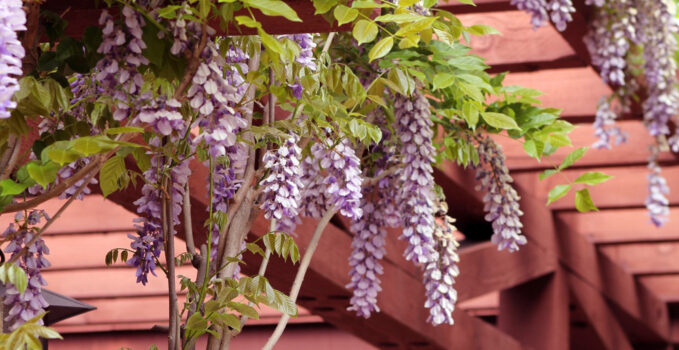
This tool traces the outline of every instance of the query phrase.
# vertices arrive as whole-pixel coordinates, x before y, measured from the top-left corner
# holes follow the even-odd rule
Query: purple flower
[[[365,199],[362,203],[363,214],[359,219],[352,222],[351,231],[355,233],[352,243],[352,253],[349,258],[351,282],[346,287],[353,290],[353,295],[350,301],[351,306],[347,309],[356,311],[357,315],[368,319],[372,312],[380,312],[377,303],[377,294],[381,291],[379,275],[383,274],[383,268],[379,261],[383,258],[386,251],[384,247],[387,233],[385,229],[386,224],[380,209],[381,204],[376,205]]]
[[[458,244],[454,236],[456,229],[453,224],[455,220],[447,215],[447,206],[444,200],[440,200],[437,206],[437,214],[438,218],[435,226],[434,233],[435,246],[438,253],[438,259],[430,262],[425,265],[424,280],[426,298],[425,307],[429,308],[430,313],[427,320],[435,326],[445,323],[453,326],[454,321],[452,315],[457,299],[457,292],[454,287],[455,278],[459,275],[459,269],[457,265],[459,258],[457,251]]]
[[[527,13],[531,15],[531,22],[534,29],[536,29],[544,25],[548,21],[549,17],[547,11],[547,4],[545,0],[511,0],[510,4]]]
[[[491,241],[497,245],[499,250],[507,249],[511,252],[518,251],[520,245],[526,244],[526,237],[521,233],[523,225],[519,219],[523,214],[519,207],[519,196],[511,184],[513,180],[505,163],[505,157],[499,145],[487,137],[479,141],[478,150],[480,162],[477,168],[476,178],[480,183],[476,190],[485,190],[484,200],[485,221],[492,222],[493,232]]]
[[[615,121],[617,118],[617,113],[613,111],[610,104],[606,98],[602,98],[599,103],[594,122],[595,136],[599,139],[591,146],[598,149],[610,149],[614,138],[616,146],[627,141],[627,133],[623,132],[619,127],[615,126]]]
[[[186,126],[184,122],[182,114],[177,110],[182,106],[176,99],[170,99],[166,102],[159,98],[152,101],[151,104],[143,107],[138,114],[137,119],[142,122],[153,126],[155,131],[165,136],[171,135],[173,131],[183,134],[186,130]]]
[[[398,201],[402,203],[401,212],[403,220],[403,233],[400,238],[409,241],[405,253],[405,258],[418,264],[425,264],[437,259],[433,237],[434,217],[431,209],[434,184],[432,164],[435,152],[432,142],[433,133],[429,102],[422,94],[417,93],[411,98],[400,95],[396,96],[394,102],[394,112],[397,125],[397,132],[401,142],[401,161],[402,169],[398,172],[401,188]]]
[[[550,17],[555,26],[558,31],[563,31],[567,28],[567,23],[572,21],[572,15],[570,15],[576,11],[572,3],[572,0],[551,0],[547,7],[550,12]]]
[[[12,97],[19,89],[19,85],[16,77],[22,76],[22,60],[25,54],[24,49],[18,39],[17,32],[25,30],[26,16],[22,8],[23,4],[21,0],[4,0],[0,8],[0,119],[6,119],[10,117],[10,110],[16,108],[16,102],[12,101]]]
[[[263,188],[264,197],[261,207],[266,218],[280,220],[284,218],[290,220],[298,216],[298,210],[301,199],[301,189],[303,185],[301,179],[302,172],[300,165],[301,151],[297,145],[299,138],[296,134],[291,134],[284,144],[279,147],[277,151],[268,151],[263,158],[264,166],[268,171],[268,176],[262,180],[261,185]],[[282,227],[278,227],[275,229],[282,229]]]
[[[131,113],[131,108],[141,105],[151,97],[150,93],[140,94],[144,79],[138,68],[143,65],[148,65],[149,61],[142,55],[142,50],[147,47],[142,38],[142,28],[145,24],[143,16],[129,7],[125,6],[122,11],[124,19],[124,28],[116,28],[114,19],[107,11],[103,11],[98,23],[103,27],[102,31],[103,37],[97,52],[104,55],[97,63],[95,69],[95,78],[102,90],[102,94],[111,96],[115,104],[114,119],[120,121],[126,119]]]
[[[151,167],[143,175],[147,181],[142,188],[142,197],[133,203],[137,206],[137,212],[143,217],[135,220],[141,224],[136,226],[139,238],[130,234],[132,241],[131,248],[135,250],[134,257],[126,263],[137,268],[137,283],[146,284],[148,273],[154,274],[155,265],[152,258],[159,258],[163,245],[163,235],[161,222],[162,200],[162,192],[158,187],[161,181],[160,171],[165,165],[161,163],[162,156],[156,155],[151,158]],[[171,235],[175,234],[174,226],[180,223],[179,216],[181,214],[185,185],[191,172],[189,166],[189,160],[185,160],[171,168],[169,181],[172,211],[172,216],[169,222]],[[156,138],[149,141],[152,145],[159,146],[160,141]]]
[[[5,284],[6,289],[4,303],[8,311],[5,320],[9,325],[9,330],[14,330],[27,321],[42,313],[48,305],[42,294],[42,287],[48,284],[41,275],[41,269],[49,267],[51,263],[44,257],[50,253],[43,239],[39,238],[29,247],[27,252],[18,260],[18,264],[26,273],[28,280],[28,284],[24,293],[20,294],[16,287],[10,283]],[[30,212],[23,225],[19,223],[24,218],[20,212],[14,217],[18,228],[12,223],[2,234],[3,238],[9,239],[9,243],[5,249],[5,253],[12,253],[12,257],[20,253],[23,248],[31,241],[36,233],[36,229],[28,226],[38,225],[42,218],[50,219],[43,210],[35,210]]]
[[[596,12],[596,16],[590,25],[589,31],[583,39],[587,47],[592,59],[592,64],[597,67],[604,82],[617,86],[621,86],[625,85],[625,79],[626,57],[630,47],[629,43],[626,37],[627,33],[624,12],[620,11],[611,11],[603,9]]]
[[[314,158],[313,155],[322,152],[323,146],[319,144],[313,144],[311,147],[311,155],[305,158],[302,162],[302,199],[300,208],[303,215],[309,217],[318,218],[322,217],[324,212],[329,208],[329,198],[325,192],[325,187],[323,183],[323,177],[321,173],[321,169],[319,164],[319,160]]]
[[[314,72],[317,68],[317,67],[313,53],[314,48],[317,46],[313,40],[315,36],[314,34],[303,33],[299,34],[283,35],[281,36],[289,39],[293,41],[298,44],[300,48],[300,52],[295,61],[304,67],[308,68]]]
[[[651,156],[649,159],[648,169],[651,171],[648,175],[648,195],[645,202],[651,222],[658,227],[663,226],[668,219],[669,211],[669,201],[667,198],[669,191],[666,180],[661,174],[661,169],[657,162],[657,159],[659,151],[657,146],[651,146]]]
[[[362,215],[362,211],[360,207],[360,202],[362,195],[362,179],[360,165],[360,161],[351,147],[349,141],[345,139],[333,146],[328,138],[325,147],[315,149],[314,157],[320,160],[320,166],[328,172],[322,183],[326,186],[325,191],[330,203],[338,209],[341,214],[349,218],[358,219]]]

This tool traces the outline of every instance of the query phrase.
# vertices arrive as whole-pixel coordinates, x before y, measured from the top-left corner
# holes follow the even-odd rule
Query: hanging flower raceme
[[[325,191],[325,186],[323,183],[324,178],[321,173],[320,160],[315,158],[313,154],[323,154],[323,145],[316,143],[311,146],[311,155],[305,158],[302,162],[302,175],[301,179],[302,183],[302,199],[300,209],[301,214],[308,217],[317,218],[322,217],[329,207],[329,198]]]
[[[291,134],[289,138],[275,151],[268,151],[263,158],[264,166],[268,171],[268,176],[262,180],[261,185],[263,189],[264,197],[261,207],[267,219],[277,219],[277,225],[275,229],[290,233],[291,225],[292,220],[298,216],[298,210],[301,199],[301,189],[303,185],[301,180],[302,172],[300,164],[301,151],[297,145],[299,138],[296,134]]]
[[[128,235],[133,241],[131,247],[135,252],[133,256],[127,263],[137,268],[137,283],[147,284],[149,272],[155,275],[155,266],[154,259],[160,258],[160,253],[163,248],[162,215],[162,201],[163,191],[158,187],[161,182],[160,168],[164,166],[162,156],[157,155],[151,158],[151,167],[143,175],[147,181],[142,188],[142,197],[133,203],[137,206],[137,211],[142,217],[135,220],[140,224],[136,225],[138,236]],[[188,160],[184,160],[171,168],[168,183],[169,183],[170,203],[172,207],[172,216],[169,220],[171,235],[175,233],[174,227],[180,222],[179,217],[181,213],[185,186],[191,173]],[[160,141],[156,138],[149,142],[155,146],[159,146]]]
[[[531,15],[531,22],[534,29],[536,29],[542,26],[549,20],[549,16],[547,10],[547,4],[546,0],[511,0],[510,4],[527,13]]]
[[[677,27],[674,17],[665,1],[644,1],[638,2],[638,30],[641,42],[643,43],[644,73],[646,80],[646,87],[648,96],[643,103],[644,120],[651,136],[666,135],[670,133],[668,123],[679,108],[679,92],[677,88],[677,67],[674,57],[677,47],[675,36],[677,32]]]
[[[360,161],[356,155],[354,149],[350,147],[350,142],[346,139],[333,146],[328,138],[326,146],[312,149],[314,158],[320,160],[320,166],[328,172],[323,181],[323,185],[325,185],[325,192],[330,204],[337,208],[341,214],[348,218],[356,220],[362,215],[362,211],[360,207],[360,203],[362,196],[362,180],[360,165]]]
[[[621,8],[619,12],[612,10],[604,9],[597,11],[595,19],[591,22],[589,31],[583,39],[587,47],[594,66],[598,68],[601,77],[604,82],[616,86],[621,86],[625,85],[625,79],[626,57],[630,47],[627,37],[625,18],[625,8]]]
[[[185,132],[186,126],[182,115],[178,110],[182,105],[175,99],[169,99],[166,101],[160,98],[156,98],[149,105],[142,107],[137,117],[138,120],[151,126],[158,133],[165,136],[169,136],[174,131],[181,133]]]
[[[313,51],[317,45],[313,40],[314,38],[314,34],[304,33],[298,34],[284,35],[281,37],[285,37],[297,43],[300,48],[300,52],[295,61],[302,66],[314,71],[318,68],[313,53]]]
[[[645,201],[646,206],[652,223],[660,228],[668,219],[669,211],[669,201],[667,197],[669,194],[669,188],[667,185],[666,179],[661,175],[661,169],[657,162],[658,155],[659,151],[657,146],[651,146],[651,156],[649,159],[648,169],[651,171],[648,175],[648,195]]]
[[[571,22],[573,20],[572,15],[575,11],[572,0],[550,0],[548,5],[548,9],[550,13],[550,17],[555,26],[558,31],[563,31],[566,29],[568,22]]]
[[[107,11],[103,11],[98,23],[103,27],[102,32],[103,38],[97,52],[104,56],[96,63],[96,79],[103,93],[111,97],[115,103],[114,119],[120,121],[124,120],[130,115],[132,106],[141,106],[143,101],[152,98],[150,93],[141,94],[141,89],[144,82],[143,75],[137,70],[140,66],[149,64],[148,60],[142,54],[142,50],[147,47],[142,38],[144,22],[143,16],[129,7],[125,6],[122,11],[125,26],[121,29],[116,27],[114,19]]]
[[[444,200],[439,200],[437,207],[437,218],[434,233],[435,246],[438,253],[438,259],[425,264],[424,281],[426,298],[425,307],[429,308],[430,313],[427,321],[435,326],[445,323],[453,326],[454,321],[452,315],[457,299],[457,292],[454,287],[455,278],[459,275],[459,269],[457,265],[459,258],[457,251],[458,244],[453,233],[457,230],[453,224],[456,220],[451,217],[447,216],[447,205]]]
[[[520,218],[523,214],[519,206],[520,197],[512,186],[513,180],[505,163],[505,157],[499,145],[487,137],[479,141],[478,151],[480,163],[477,167],[476,179],[480,182],[476,190],[483,190],[487,193],[483,197],[484,206],[485,220],[492,222],[493,234],[490,240],[497,245],[499,250],[507,249],[511,252],[519,250],[519,246],[526,244],[526,238],[522,233],[522,225]]]
[[[27,248],[26,252],[18,261],[18,265],[25,271],[28,279],[28,284],[24,293],[20,294],[16,287],[10,283],[5,284],[6,291],[3,303],[8,316],[4,319],[8,324],[10,330],[14,330],[27,321],[44,312],[48,305],[42,294],[42,287],[48,285],[42,276],[41,269],[51,266],[45,255],[49,255],[49,250],[42,238],[38,238],[35,242],[27,247],[37,231],[32,227],[39,223],[43,218],[49,220],[48,214],[41,210],[32,210],[25,219],[20,211],[15,217],[16,227],[14,223],[9,225],[2,235],[6,239],[11,241],[4,250],[13,257]],[[23,225],[18,224],[26,219]],[[42,318],[39,322],[43,324]]]
[[[21,0],[4,0],[0,6],[0,119],[6,119],[10,117],[10,110],[16,108],[16,102],[12,101],[12,97],[19,89],[19,85],[16,77],[20,77],[23,74],[22,69],[22,60],[25,54],[24,48],[18,38],[17,32],[25,30],[26,16],[22,8],[23,4]]]
[[[607,98],[602,97],[598,105],[593,126],[595,130],[595,136],[599,139],[591,146],[598,149],[610,149],[613,142],[618,145],[627,141],[627,134],[614,124],[617,117],[617,112],[613,111],[610,103]]]
[[[383,268],[379,261],[383,258],[386,251],[384,247],[387,234],[385,218],[381,211],[382,202],[375,205],[369,200],[363,200],[362,205],[363,214],[358,220],[354,220],[351,225],[351,231],[355,234],[351,244],[352,253],[349,259],[351,281],[346,287],[353,290],[353,294],[350,300],[351,305],[348,309],[356,312],[358,316],[369,318],[372,312],[380,312],[377,303],[377,295],[381,291],[379,275],[383,274]],[[368,188],[365,193],[367,194],[372,190]]]
[[[404,255],[407,260],[420,264],[426,264],[439,258],[434,246],[433,234],[434,220],[431,208],[434,185],[433,169],[431,164],[434,160],[435,150],[432,145],[433,129],[433,123],[430,118],[430,105],[426,98],[420,93],[415,93],[412,99],[398,94],[394,100],[394,110],[397,126],[397,132],[401,142],[402,155],[401,162],[402,167],[399,173],[401,186],[399,202],[402,203],[403,233],[401,238],[407,240],[408,244]]]

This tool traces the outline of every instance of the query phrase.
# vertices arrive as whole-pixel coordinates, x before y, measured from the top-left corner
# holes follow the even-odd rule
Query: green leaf
[[[570,185],[557,185],[549,191],[547,205],[548,205],[557,200],[565,196],[570,190],[572,186]]]
[[[137,163],[137,165],[142,172],[144,172],[150,168],[151,164],[150,157],[143,148],[136,148],[132,151],[132,155]]]
[[[195,331],[201,331],[207,329],[208,325],[208,321],[199,313],[201,312],[195,312],[186,322],[186,329],[187,329]]]
[[[140,133],[144,132],[144,129],[139,127],[127,126],[123,126],[125,127],[121,127],[111,128],[107,129],[106,132],[108,135],[114,135],[126,133]]]
[[[366,20],[361,19],[354,26],[352,32],[353,36],[357,41],[359,45],[364,43],[371,42],[375,39],[378,33],[378,29],[377,25],[373,22]]]
[[[586,172],[578,177],[574,182],[578,184],[584,184],[593,186],[607,181],[613,177],[601,172]]]
[[[258,28],[258,33],[260,37],[265,48],[280,55],[284,54],[284,50],[281,44],[277,39],[265,32],[262,28]]]
[[[444,72],[440,72],[435,75],[433,79],[433,90],[436,90],[444,88],[451,86],[454,82],[455,81],[455,77],[453,74]]]
[[[256,8],[264,14],[268,16],[280,16],[284,17],[289,20],[295,22],[302,22],[295,11],[283,1],[277,0],[243,0],[243,3],[247,6]]]
[[[25,185],[27,184],[17,183],[13,180],[9,179],[4,180],[0,181],[0,196],[11,196],[19,194],[23,192],[29,186]]]
[[[232,302],[228,303],[228,305],[231,309],[235,310],[251,319],[259,319],[259,317],[258,313],[255,309],[248,305],[236,302]]]
[[[27,171],[31,178],[46,189],[48,185],[56,180],[58,170],[60,169],[60,166],[53,162],[50,161],[45,164],[40,164],[36,162],[32,162],[27,165]]]
[[[65,141],[58,141],[45,148],[41,151],[41,159],[44,161],[50,160],[55,162],[61,165],[67,164],[80,159],[82,155],[75,150],[71,146],[71,142]]]
[[[393,37],[390,36],[382,39],[378,42],[375,45],[370,51],[368,57],[371,62],[376,59],[380,58],[384,56],[390,52],[394,44]]]
[[[520,130],[515,120],[509,116],[505,114],[493,112],[482,112],[481,115],[484,121],[491,126],[495,128],[502,129],[516,129]]]
[[[359,13],[357,9],[350,8],[344,5],[339,5],[334,9],[333,14],[334,17],[337,21],[339,26],[343,25],[343,24],[351,22],[356,19]]]
[[[463,119],[467,122],[468,126],[474,129],[478,123],[479,119],[479,108],[474,102],[470,101],[466,101],[463,103],[462,114]]]
[[[541,181],[559,172],[559,170],[553,169],[547,169],[549,170],[545,170],[543,173],[539,174],[539,178]]]
[[[426,17],[411,13],[402,13],[400,14],[390,14],[379,16],[374,19],[375,21],[384,22],[404,23],[409,22],[414,22],[422,19]]]
[[[239,330],[241,329],[240,320],[239,318],[232,314],[219,314],[218,318],[220,322],[234,329]]]
[[[501,34],[499,31],[494,28],[490,26],[481,24],[477,24],[466,28],[467,32],[468,32],[475,35],[490,35]]]
[[[94,138],[88,137],[81,137],[83,138],[74,139],[72,142],[72,148],[84,156],[89,156],[93,154],[96,154],[102,151],[102,147],[99,141]]]
[[[338,1],[336,0],[313,0],[313,4],[315,8],[315,14],[324,14],[328,12],[332,7],[336,5]]]
[[[540,158],[537,147],[535,141],[531,140],[527,140],[523,145],[523,148],[526,153],[530,156],[539,160]]]
[[[588,149],[588,147],[581,147],[577,149],[576,149],[566,156],[561,164],[558,169],[563,170],[571,166],[572,165],[584,155]]]
[[[243,25],[252,28],[261,28],[261,23],[248,16],[236,16],[235,19],[239,25]]]
[[[116,155],[107,160],[101,168],[99,176],[99,181],[103,196],[106,196],[122,187],[122,180],[127,171],[123,157]]]
[[[10,283],[14,285],[21,294],[23,294],[27,287],[28,283],[28,279],[26,274],[24,270],[16,264],[5,263],[0,266],[0,280],[4,283]]]
[[[598,208],[594,204],[589,194],[589,190],[585,188],[576,192],[575,201],[576,209],[580,212],[598,211]]]

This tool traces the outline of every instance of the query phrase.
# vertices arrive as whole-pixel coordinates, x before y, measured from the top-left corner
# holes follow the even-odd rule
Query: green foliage
[[[4,283],[10,283],[15,286],[20,293],[23,294],[27,287],[28,283],[27,275],[23,269],[17,265],[8,263],[3,263],[0,267],[0,281]]]
[[[42,345],[40,342],[40,338],[49,339],[64,339],[54,329],[40,325],[39,321],[44,317],[45,313],[42,313],[29,320],[12,332],[7,334],[0,333],[0,350],[14,350],[19,349],[38,350],[42,349]]]

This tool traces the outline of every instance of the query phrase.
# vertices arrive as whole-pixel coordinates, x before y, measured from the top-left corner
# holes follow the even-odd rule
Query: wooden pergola
[[[358,318],[346,309],[351,293],[347,288],[352,234],[343,218],[336,217],[326,231],[300,293],[299,304],[337,327],[348,331],[381,348],[454,349],[671,349],[679,340],[679,215],[674,211],[666,227],[657,229],[649,224],[645,214],[647,145],[651,143],[638,112],[625,115],[620,124],[630,135],[630,142],[607,151],[591,151],[573,168],[564,172],[571,180],[584,170],[602,171],[616,178],[593,189],[591,194],[601,212],[583,214],[576,211],[570,196],[547,207],[545,203],[549,189],[564,179],[554,177],[540,183],[536,174],[560,163],[568,149],[538,163],[524,154],[520,145],[500,137],[522,200],[524,232],[530,242],[517,253],[500,252],[487,240],[492,230],[483,218],[482,193],[474,191],[474,175],[452,164],[443,164],[436,172],[437,182],[445,188],[451,214],[467,238],[460,248],[460,275],[456,283],[460,303],[499,291],[499,305],[481,319],[458,307],[454,313],[456,325],[433,327],[426,323],[427,311],[424,307],[424,290],[419,269],[403,259],[404,242],[395,240],[399,233],[392,232],[388,241],[379,304],[382,311],[368,319]],[[560,33],[550,26],[533,32],[528,16],[510,5],[510,0],[477,0],[475,8],[455,1],[443,1],[442,7],[460,16],[464,24],[485,23],[499,29],[504,35],[471,39],[475,52],[488,59],[492,72],[510,71],[506,81],[547,92],[542,104],[563,108],[563,118],[580,126],[573,134],[574,143],[580,147],[594,142],[592,123],[597,101],[612,90],[600,80],[592,66],[582,38],[586,32],[588,12],[583,0],[576,0],[577,13],[565,32]],[[48,0],[45,6],[65,15],[72,33],[81,32],[84,27],[96,24],[99,11],[92,0]],[[267,23],[267,29],[274,33],[297,31],[326,31],[332,29],[313,13],[310,0],[289,1],[305,21],[304,27],[280,21]],[[190,183],[195,232],[203,232],[202,221],[205,217],[207,168],[195,163]],[[275,287],[285,291],[291,284],[297,266],[274,259],[266,276]],[[660,160],[671,188],[679,189],[679,167],[674,156],[663,154]],[[132,211],[139,192],[130,187],[126,192],[111,194],[110,199]],[[298,229],[297,242],[303,252],[311,236],[314,220],[306,220]],[[260,258],[246,253],[244,273],[256,275]],[[255,223],[249,239],[268,232],[268,224],[262,216]],[[673,191],[669,198],[671,205],[679,205],[679,191]]]

